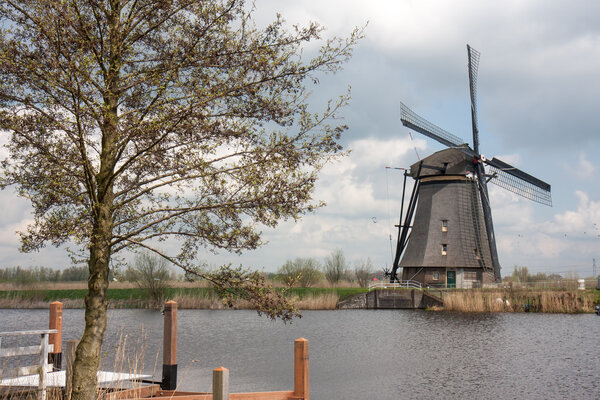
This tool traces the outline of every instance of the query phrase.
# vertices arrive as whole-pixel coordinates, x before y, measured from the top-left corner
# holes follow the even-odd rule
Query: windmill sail
[[[477,106],[477,75],[479,63],[480,53],[468,45],[467,44],[468,56],[468,61],[469,81],[471,105],[472,128],[473,134],[473,148],[476,153],[479,153],[479,133],[478,129]]]
[[[487,234],[494,272],[497,279],[500,279],[500,267],[495,240],[495,236],[487,186],[487,181],[485,178],[485,169],[481,163],[476,163],[475,170],[478,180],[486,232]],[[473,149],[476,158],[479,158],[479,137],[477,111],[477,75],[480,53],[467,45],[468,57],[468,68],[471,108],[472,129],[473,137]]]
[[[431,123],[414,112],[403,103],[400,103],[401,111],[401,121],[403,125],[409,128],[433,139],[449,147],[455,147],[462,146],[465,142],[458,137]]]
[[[492,176],[491,182],[501,187],[525,198],[544,205],[552,206],[551,191],[551,186],[547,183],[536,178],[496,158],[486,161]]]

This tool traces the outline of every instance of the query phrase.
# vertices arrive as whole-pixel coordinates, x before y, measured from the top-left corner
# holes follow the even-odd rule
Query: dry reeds
[[[214,295],[215,294],[209,293],[211,294],[187,295],[177,295],[172,299],[177,302],[179,309],[209,309],[213,310],[222,309],[226,308],[221,299]],[[238,308],[238,303],[235,308]]]
[[[181,309],[206,309],[215,310],[228,309],[221,299],[213,293],[207,292],[208,293],[190,294],[184,294],[180,293],[174,296],[172,300],[176,301]],[[327,310],[336,309],[339,299],[338,295],[334,293],[314,294],[310,293],[304,297],[293,296],[291,300],[295,302],[297,308],[301,310]],[[48,307],[48,302],[44,300],[42,296],[38,297],[34,296],[21,296],[20,292],[16,292],[12,295],[7,297],[0,298],[0,308],[13,309],[44,309]],[[129,299],[111,300],[109,303],[109,308],[147,308],[153,305],[148,300],[131,298]],[[84,308],[84,299],[62,299],[64,309]],[[234,304],[233,309],[252,309],[256,308],[250,302],[243,300],[237,300]]]
[[[444,294],[444,310],[466,312],[527,312],[566,313],[578,313],[593,312],[594,307],[592,295],[584,292],[565,292],[521,290],[494,290],[476,289],[474,290],[454,291]]]
[[[309,294],[302,298],[295,296],[291,298],[298,310],[329,310],[336,309],[339,299],[337,293],[326,293],[317,295]],[[177,302],[180,309],[209,309],[214,310],[227,309],[228,307],[224,305],[222,300],[217,296],[213,294],[201,294],[196,296],[184,295],[175,296],[173,300]],[[237,300],[234,304],[233,309],[252,309],[256,308],[250,302],[243,300]]]
[[[338,295],[335,293],[325,293],[327,294],[317,295],[309,294],[305,297],[300,299],[298,298],[293,298],[292,300],[297,308],[301,310],[331,310],[336,309],[339,299]]]

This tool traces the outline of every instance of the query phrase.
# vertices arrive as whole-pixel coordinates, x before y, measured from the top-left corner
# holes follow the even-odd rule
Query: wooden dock
[[[241,393],[229,393],[229,369],[222,367],[213,369],[213,385],[212,392],[193,392],[177,390],[177,302],[167,301],[164,308],[163,365],[162,379],[160,383],[146,384],[153,376],[141,374],[131,374],[103,371],[98,371],[98,390],[103,392],[103,400],[163,399],[184,400],[240,400],[244,399],[281,400],[309,400],[309,342],[302,337],[294,341],[294,390]],[[18,371],[17,376],[0,377],[0,399],[10,399],[25,396],[30,399],[33,393],[40,400],[45,400],[49,389],[53,389],[55,398],[58,389],[58,398],[68,399],[70,395],[70,384],[73,358],[77,341],[71,339],[67,344],[66,370],[62,370],[62,326],[63,320],[62,303],[53,301],[50,305],[50,321],[48,330],[0,333],[0,337],[13,335],[41,335],[40,345],[17,348],[2,348],[0,343],[0,358],[27,355],[37,355],[37,364]]]

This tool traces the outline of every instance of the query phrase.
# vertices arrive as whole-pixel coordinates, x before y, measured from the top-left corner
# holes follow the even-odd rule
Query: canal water
[[[260,317],[253,311],[178,310],[178,379],[182,390],[211,391],[212,369],[222,365],[230,370],[231,392],[285,390],[293,389],[293,340],[302,336],[310,341],[310,377],[311,399],[511,399],[600,399],[600,318],[594,315],[534,314],[464,314],[410,310],[367,310],[305,311],[303,317],[287,325]],[[105,369],[111,369],[119,340],[126,339],[132,353],[143,347],[143,370],[159,379],[162,371],[162,331],[163,317],[159,312],[143,310],[110,310],[102,362]],[[48,310],[0,310],[0,331],[47,328]],[[66,309],[64,313],[63,341],[80,337],[83,327],[83,310]]]

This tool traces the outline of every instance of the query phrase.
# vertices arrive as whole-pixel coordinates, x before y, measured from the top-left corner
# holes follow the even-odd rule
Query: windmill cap
[[[474,172],[473,158],[456,148],[449,148],[437,152],[427,157],[422,160],[411,165],[409,175],[415,179],[431,176],[450,175],[464,176]]]

